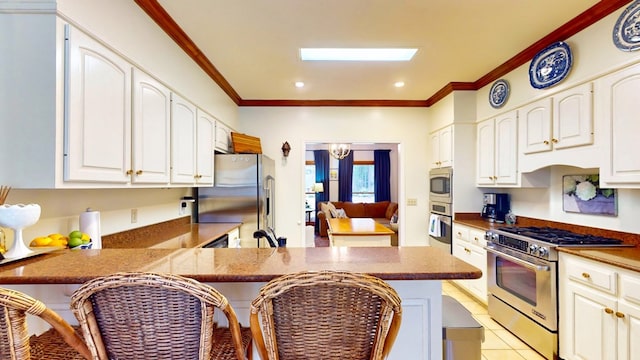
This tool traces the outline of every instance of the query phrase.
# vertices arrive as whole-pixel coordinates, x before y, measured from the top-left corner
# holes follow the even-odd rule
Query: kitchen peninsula
[[[0,284],[21,290],[40,298],[70,321],[74,319],[68,310],[69,294],[74,284],[80,284],[90,279],[120,271],[144,271],[167,272],[186,276],[212,285],[224,293],[229,299],[243,325],[248,325],[249,304],[263,284],[273,278],[284,274],[307,270],[335,269],[369,273],[387,281],[397,290],[402,299],[403,321],[398,338],[389,359],[440,359],[442,350],[441,328],[442,320],[441,279],[472,279],[481,277],[480,270],[437,249],[429,247],[395,247],[373,248],[358,247],[284,248],[234,248],[212,249],[201,248],[157,249],[140,248],[136,249],[63,250],[0,266]]]

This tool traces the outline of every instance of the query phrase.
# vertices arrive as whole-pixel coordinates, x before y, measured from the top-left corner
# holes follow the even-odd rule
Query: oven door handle
[[[550,267],[546,265],[535,265],[528,262],[515,257],[496,250],[493,247],[487,246],[484,249],[488,252],[505,258],[516,263],[532,270],[539,271],[546,271],[546,272],[550,271]]]

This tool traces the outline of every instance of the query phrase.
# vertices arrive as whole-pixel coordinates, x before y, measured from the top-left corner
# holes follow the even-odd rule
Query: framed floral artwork
[[[568,212],[612,216],[617,216],[617,193],[615,189],[604,189],[599,187],[599,175],[567,175],[563,176],[563,211]]]
[[[330,169],[329,176],[330,180],[333,181],[337,181],[338,179],[338,169]]]

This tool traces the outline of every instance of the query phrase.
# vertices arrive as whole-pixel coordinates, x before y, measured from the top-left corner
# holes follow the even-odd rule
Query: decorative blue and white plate
[[[494,82],[490,90],[489,95],[489,101],[490,105],[494,108],[501,108],[506,102],[508,98],[510,90],[508,82],[505,80],[501,79]]]
[[[617,48],[624,51],[634,51],[640,49],[640,0],[637,0],[627,7],[617,20],[613,30],[613,41]]]
[[[568,74],[572,65],[572,56],[571,51],[567,43],[561,41],[552,44],[539,52],[535,55],[531,62],[529,70],[530,83],[534,88],[541,89],[550,87],[562,81]]]

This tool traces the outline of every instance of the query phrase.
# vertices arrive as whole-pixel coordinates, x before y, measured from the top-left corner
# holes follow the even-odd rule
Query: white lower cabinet
[[[625,360],[640,359],[640,286],[640,274],[635,272],[561,252],[559,260],[559,324],[560,358],[567,360],[571,359],[598,360]]]
[[[478,279],[470,279],[454,280],[456,284],[465,289],[479,300],[485,304],[487,303],[487,280],[486,276],[487,266],[487,254],[484,248],[486,244],[484,237],[485,232],[481,230],[454,223],[453,225],[452,248],[452,252],[454,256],[478,268],[482,271],[482,277]]]

